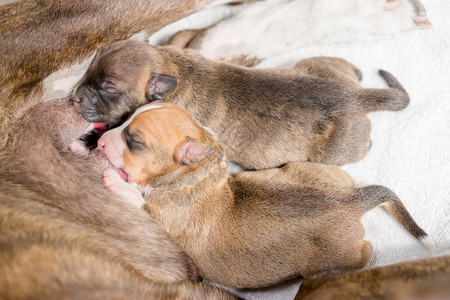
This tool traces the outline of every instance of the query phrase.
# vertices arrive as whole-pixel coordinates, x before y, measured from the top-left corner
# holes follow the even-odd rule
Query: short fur
[[[59,69],[89,57],[99,48],[112,42],[128,38],[133,34],[145,30],[148,35],[152,34],[164,26],[200,9],[214,0],[188,0],[180,1],[174,0],[160,1],[144,0],[116,1],[112,0],[100,1],[82,0],[78,1],[62,0],[45,0],[41,1],[27,0],[22,0],[10,4],[0,5],[0,128],[2,132],[0,136],[0,146],[4,143],[9,135],[10,121],[16,120],[35,104],[52,99],[42,99],[42,82],[44,78]]]
[[[311,279],[303,281],[295,299],[298,300],[311,300],[315,299],[328,300],[344,300],[351,299],[355,300],[370,299],[384,299],[401,300],[424,299],[443,300],[447,299],[450,294],[450,256],[445,256],[413,261],[404,262],[393,265],[383,266],[366,270],[362,270],[351,272],[317,280]]]
[[[156,47],[133,41],[117,42],[102,49],[96,57],[75,93],[74,99],[80,106],[80,113],[89,121],[107,123],[111,125],[119,123],[138,107],[151,101],[160,100],[177,104],[187,109],[197,119],[216,134],[224,147],[228,158],[247,169],[259,169],[279,166],[290,161],[308,161],[341,165],[358,161],[366,155],[370,148],[370,123],[366,113],[379,110],[401,110],[409,104],[409,97],[397,80],[384,70],[379,73],[391,87],[386,89],[365,89],[360,86],[361,72],[349,62],[339,58],[319,57],[302,60],[292,69],[254,69],[208,60],[191,51],[182,51],[173,47]]]
[[[173,299],[179,297],[191,298],[232,297],[214,288],[191,283],[187,280],[192,277],[192,264],[180,247],[173,243],[168,235],[145,213],[115,196],[103,187],[99,167],[66,151],[68,141],[84,131],[88,123],[78,115],[68,101],[63,100],[44,103],[35,108],[13,129],[21,138],[15,142],[10,141],[0,154],[0,299],[103,299],[108,298],[127,299],[146,296],[150,298]]]
[[[368,263],[372,249],[371,244],[363,239],[364,229],[360,221],[365,212],[379,205],[385,207],[416,238],[421,239],[427,236],[411,217],[401,202],[391,190],[382,186],[369,186],[356,189],[350,176],[334,165],[324,165],[306,162],[291,162],[280,168],[239,173],[229,178],[223,149],[214,135],[196,123],[185,110],[175,105],[164,104],[150,104],[141,108],[123,125],[105,133],[99,141],[99,147],[114,167],[119,168],[128,175],[127,181],[138,185],[139,189],[145,193],[145,207],[155,219],[182,247],[195,262],[201,276],[223,285],[240,288],[253,288],[269,286],[296,277],[307,278],[362,268]],[[115,183],[108,173],[105,181],[111,190],[130,197],[133,187],[118,177]]]
[[[44,98],[42,81],[53,72],[92,55],[96,49],[111,42],[126,38],[144,29],[149,34],[181,17],[201,8],[208,0],[164,1],[141,0],[117,1],[23,0],[0,6],[0,264],[0,299],[137,299],[234,298],[229,294],[209,286],[190,282],[194,268],[185,254],[150,217],[116,197],[104,188],[98,166],[67,152],[68,142],[82,134],[89,124],[78,115],[67,101]]]

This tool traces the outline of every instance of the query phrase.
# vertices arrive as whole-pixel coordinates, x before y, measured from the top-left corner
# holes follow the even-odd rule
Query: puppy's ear
[[[179,82],[178,78],[172,76],[153,73],[152,72],[152,76],[148,84],[148,90],[147,88],[146,98],[150,101],[159,100],[163,99],[168,95],[175,89]]]
[[[210,146],[206,144],[198,142],[189,137],[187,137],[184,141],[178,144],[175,149],[175,158],[178,163],[188,165],[199,162],[208,157],[214,153],[214,149]]]

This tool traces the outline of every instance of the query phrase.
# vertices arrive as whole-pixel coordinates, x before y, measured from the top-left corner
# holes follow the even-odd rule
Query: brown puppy
[[[217,135],[224,148],[229,159],[248,169],[259,169],[279,166],[290,161],[308,161],[341,165],[358,161],[364,157],[370,148],[370,123],[366,113],[379,110],[401,110],[409,104],[409,97],[394,77],[385,71],[380,71],[380,75],[384,78],[391,88],[387,89],[364,89],[360,86],[361,72],[345,60],[336,58],[320,57],[302,60],[292,69],[254,69],[208,60],[191,51],[184,51],[171,47],[156,47],[133,41],[123,41],[103,48],[94,59],[87,73],[76,90],[74,98],[79,105],[82,116],[92,122],[118,123],[131,111],[150,101],[161,100],[181,105]]]
[[[309,300],[318,299],[322,300],[373,299],[412,300],[445,300],[449,298],[450,292],[450,256],[444,256],[400,263],[392,265],[385,266],[364,270],[360,270],[317,280],[311,279],[303,281],[295,300]]]
[[[20,138],[14,142],[10,140],[0,153],[0,299],[109,299],[113,297],[119,299],[128,299],[142,296],[173,299],[177,297],[195,298],[228,297],[220,291],[204,285],[199,285],[188,282],[192,272],[189,261],[185,254],[147,214],[116,197],[103,186],[99,169],[89,161],[67,152],[67,144],[71,137],[80,135],[90,124],[78,115],[67,100],[49,102],[37,106],[19,123],[12,129]]]
[[[139,190],[145,194],[145,207],[155,219],[182,247],[198,266],[200,275],[220,284],[241,288],[254,288],[268,286],[299,276],[304,278],[363,268],[369,260],[372,248],[370,243],[363,240],[364,232],[360,219],[365,212],[381,204],[389,212],[416,238],[428,242],[427,235],[415,222],[395,194],[384,186],[370,186],[355,189],[352,179],[336,166],[301,162],[287,163],[283,168],[240,173],[233,177],[228,177],[224,151],[213,134],[198,124],[187,111],[173,104],[156,103],[141,107],[123,125],[105,133],[98,141],[99,148],[121,175],[111,170],[104,173],[104,182],[111,190],[136,203],[144,203]]]

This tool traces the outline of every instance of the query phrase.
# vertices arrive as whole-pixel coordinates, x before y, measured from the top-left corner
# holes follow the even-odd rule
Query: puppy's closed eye
[[[99,93],[103,94],[104,96],[115,97],[119,97],[123,94],[113,81],[108,80],[104,80],[99,86]]]
[[[114,101],[114,99],[116,99],[122,96],[123,93],[115,90],[116,89],[99,89],[98,92],[104,99],[109,99],[110,101]]]
[[[139,134],[131,134],[128,129],[125,129],[124,132],[124,137],[127,146],[131,152],[142,150],[146,148],[147,147],[145,143],[142,140]]]
[[[109,93],[114,93],[118,91],[115,85],[112,81],[108,80],[104,80],[100,85],[101,89]]]

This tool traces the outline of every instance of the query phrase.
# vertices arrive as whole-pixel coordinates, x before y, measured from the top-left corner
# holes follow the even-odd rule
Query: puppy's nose
[[[100,138],[100,140],[99,138],[97,145],[98,143],[98,148],[100,151],[104,150],[106,144],[105,141]]]

